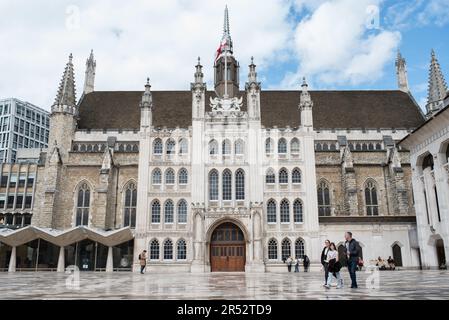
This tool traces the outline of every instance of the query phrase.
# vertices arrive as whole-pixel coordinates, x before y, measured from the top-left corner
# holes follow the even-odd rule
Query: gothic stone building
[[[283,259],[289,256],[309,257],[313,268],[318,267],[324,239],[331,239],[342,250],[344,232],[350,230],[359,241],[365,261],[393,256],[399,266],[418,267],[420,261],[412,196],[409,152],[395,144],[424,122],[424,116],[408,90],[405,62],[400,55],[396,63],[400,90],[382,91],[309,91],[305,80],[297,91],[264,91],[257,77],[256,66],[251,60],[248,78],[242,92],[239,79],[239,63],[234,55],[227,16],[221,49],[214,64],[214,90],[208,90],[203,80],[203,71],[199,59],[190,91],[152,91],[148,82],[144,91],[94,91],[95,65],[93,55],[87,60],[86,79],[81,99],[76,103],[72,58],[68,62],[51,112],[50,147],[41,154],[30,227],[0,232],[0,266],[11,271],[29,268],[62,270],[73,263],[84,270],[105,270],[134,269],[138,267],[138,253],[148,249],[148,270],[166,272],[250,271],[286,271]]]

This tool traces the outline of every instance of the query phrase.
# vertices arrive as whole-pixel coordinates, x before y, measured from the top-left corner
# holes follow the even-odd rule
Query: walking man
[[[352,237],[352,233],[350,232],[346,232],[345,235],[345,240],[346,240],[345,244],[347,257],[348,267],[349,272],[351,280],[351,288],[358,288],[358,287],[356,279],[356,270],[358,265],[359,255],[359,250],[357,241]]]
[[[138,258],[140,262],[140,268],[141,266],[140,273],[143,274],[146,267],[147,256],[146,255],[147,251],[145,250],[144,250],[143,251],[139,256]]]
[[[323,286],[325,286],[327,282],[328,278],[328,267],[327,256],[329,249],[330,244],[330,240],[325,240],[325,246],[322,251],[321,256],[321,263],[323,266],[325,274],[324,277],[325,277],[325,281]]]
[[[291,272],[293,260],[291,256],[289,256],[286,262],[287,262],[288,273],[289,272]]]

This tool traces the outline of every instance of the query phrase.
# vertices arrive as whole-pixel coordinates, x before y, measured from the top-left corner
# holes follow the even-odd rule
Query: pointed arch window
[[[209,154],[212,155],[217,155],[218,153],[218,142],[215,140],[211,140],[209,143]]]
[[[178,174],[178,182],[180,185],[184,185],[188,183],[188,173],[186,169],[185,168],[181,168]]]
[[[223,171],[222,178],[222,192],[223,200],[232,200],[232,174],[230,170],[228,169],[227,169]]]
[[[169,185],[171,185],[175,183],[175,174],[173,169],[170,168],[166,170],[165,177],[165,183]]]
[[[182,154],[187,154],[188,152],[188,143],[186,139],[181,139],[179,142],[179,153]]]
[[[187,252],[186,241],[183,239],[179,239],[177,243],[177,260],[186,260],[187,256]]]
[[[218,173],[215,169],[209,172],[209,200],[213,201],[217,201],[218,199]]]
[[[283,199],[281,202],[280,207],[280,219],[281,223],[289,223],[290,221],[290,205],[288,200],[287,199]]]
[[[77,202],[76,219],[76,226],[88,226],[90,206],[90,189],[87,183],[82,183],[78,190]]]
[[[303,205],[301,201],[302,200],[296,199],[294,202],[293,206],[294,222],[297,223],[302,223],[303,221]]]
[[[276,240],[277,239],[270,239],[268,243],[268,259],[271,260],[277,260],[278,258],[278,244]]]
[[[286,238],[282,241],[281,246],[282,255],[282,259],[284,262],[287,258],[291,256],[291,243],[289,239]]]
[[[187,202],[183,199],[181,199],[178,204],[177,209],[178,224],[179,223],[186,223],[187,221]]]
[[[164,222],[167,223],[173,223],[174,221],[174,206],[172,200],[168,200],[165,202],[164,211]]]
[[[242,169],[238,169],[235,174],[235,186],[236,200],[244,200],[245,198],[245,174],[243,170]]]
[[[271,168],[270,167],[267,171],[266,176],[266,180],[265,178],[266,184],[275,184],[275,173],[273,169]]]
[[[299,154],[300,150],[300,146],[299,141],[297,138],[293,138],[291,141],[290,146],[290,152],[293,154]]]
[[[277,210],[276,201],[272,199],[270,199],[267,203],[267,222],[270,223],[276,223],[277,217],[276,208]]]
[[[153,153],[157,155],[161,155],[163,152],[163,147],[162,140],[158,138],[154,140],[153,149]]]
[[[235,142],[235,154],[238,155],[243,155],[244,153],[244,144],[243,140],[240,139]]]
[[[287,142],[284,138],[280,138],[282,139],[279,139],[278,144],[278,153],[281,154],[286,154],[287,152]]]
[[[366,211],[368,216],[377,216],[378,214],[378,203],[376,186],[375,182],[370,180],[366,183],[365,188],[365,197]]]
[[[136,224],[136,209],[137,195],[137,191],[136,184],[134,183],[129,183],[125,191],[124,214],[124,227],[128,226],[132,228],[135,228]]]
[[[159,242],[157,239],[153,239],[150,243],[150,254],[149,256],[150,260],[159,260],[160,254],[160,249]]]
[[[299,168],[294,168],[292,172],[292,183],[295,184],[300,184],[301,182],[301,172]]]
[[[173,155],[175,154],[175,150],[176,144],[174,140],[172,139],[168,139],[166,145],[166,154],[169,155]]]
[[[227,155],[231,154],[231,142],[227,139],[225,139],[222,143],[222,153],[223,155]]]
[[[295,257],[298,258],[303,259],[305,254],[305,247],[303,239],[299,238],[295,241]]]
[[[151,207],[151,222],[154,223],[160,223],[161,209],[161,208],[160,204],[158,200],[154,200]]]
[[[317,190],[318,198],[318,206],[319,216],[330,216],[331,214],[330,194],[328,185],[325,181],[321,181],[319,185]]]
[[[162,174],[160,169],[159,168],[155,168],[152,175],[152,184],[157,185],[161,184],[162,182]]]
[[[172,260],[173,258],[173,243],[170,239],[166,239],[164,242],[163,246],[164,250],[164,260]]]
[[[279,183],[282,184],[288,184],[288,172],[286,168],[282,168],[279,172]]]
[[[265,142],[265,150],[266,154],[272,154],[274,150],[274,146],[273,146],[274,144],[272,139],[271,138],[267,138]]]

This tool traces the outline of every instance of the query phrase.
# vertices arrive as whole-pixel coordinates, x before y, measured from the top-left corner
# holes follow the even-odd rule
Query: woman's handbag
[[[362,258],[359,258],[358,261],[358,265],[359,267],[363,267],[364,266],[364,262]]]

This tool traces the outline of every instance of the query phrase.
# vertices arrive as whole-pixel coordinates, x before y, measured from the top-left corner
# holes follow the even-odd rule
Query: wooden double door
[[[229,223],[224,223],[216,228],[212,234],[210,248],[210,252],[211,272],[234,272],[245,271],[245,263],[246,259],[245,242],[243,232],[235,224]]]

